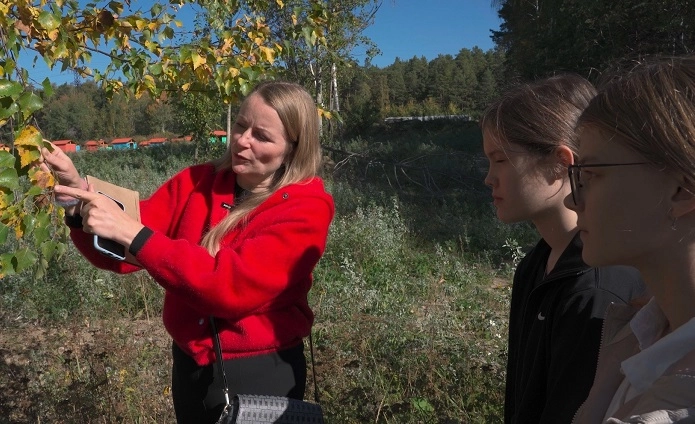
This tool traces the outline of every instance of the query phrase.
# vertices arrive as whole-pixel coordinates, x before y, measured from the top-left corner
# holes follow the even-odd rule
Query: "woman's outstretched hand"
[[[47,148],[42,149],[42,155],[40,159],[40,168],[46,172],[52,172],[60,185],[87,190],[87,183],[79,174],[71,159],[59,148],[51,143],[52,151]],[[55,192],[55,203],[66,208],[66,213],[74,216],[76,203],[72,197],[63,195]]]
[[[81,207],[78,212],[82,216],[83,228],[85,232],[116,241],[124,246],[129,247],[135,237],[144,226],[121,209],[113,199],[99,193],[94,192],[91,184],[88,191],[77,188],[60,185],[56,185],[54,189],[57,196],[65,196],[80,201]]]

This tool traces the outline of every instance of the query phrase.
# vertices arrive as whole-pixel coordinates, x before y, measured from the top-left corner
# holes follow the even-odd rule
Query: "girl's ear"
[[[574,164],[574,155],[571,149],[564,145],[561,145],[556,147],[553,154],[547,158],[550,172],[548,176],[549,180],[551,183],[556,181],[565,179],[567,176],[567,166]]]
[[[566,168],[570,165],[574,164],[574,155],[571,149],[565,145],[561,145],[555,148],[555,156],[558,163],[559,164]]]
[[[685,177],[681,177],[674,193],[671,197],[671,213],[675,219],[679,218],[695,210],[695,194],[693,191],[691,182]]]

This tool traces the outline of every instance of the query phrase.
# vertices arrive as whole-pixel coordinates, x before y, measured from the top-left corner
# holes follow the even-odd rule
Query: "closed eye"
[[[258,140],[263,142],[270,141],[269,138],[263,133],[258,131],[254,133],[254,137]]]

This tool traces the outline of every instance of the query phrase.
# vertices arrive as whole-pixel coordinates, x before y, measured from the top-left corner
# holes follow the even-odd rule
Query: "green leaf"
[[[8,118],[14,114],[19,111],[19,107],[14,101],[11,97],[0,97],[0,119],[4,119]]]
[[[412,402],[413,406],[418,410],[424,412],[434,412],[434,407],[425,399],[413,399]]]
[[[58,245],[60,244],[54,241],[51,240],[40,243],[42,256],[43,255],[49,262],[58,251]]]
[[[13,190],[17,189],[19,186],[19,180],[17,172],[15,168],[7,168],[0,171],[0,187],[4,187]]]
[[[123,5],[121,2],[111,1],[108,5],[111,10],[117,15],[121,15],[123,11]]]
[[[250,81],[255,81],[258,79],[259,73],[258,71],[250,67],[245,67],[240,70],[240,72],[246,76],[246,79]]]
[[[39,18],[38,20],[42,27],[48,31],[54,30],[60,26],[60,19],[56,18],[53,14],[49,12],[44,10],[39,14]]]
[[[14,255],[15,259],[11,262],[13,262],[15,272],[20,273],[26,269],[32,266],[36,261],[36,257],[35,253],[26,248],[23,248],[16,251]]]
[[[53,94],[53,87],[49,79],[45,78],[42,84],[44,95],[47,97],[51,97]]]
[[[14,168],[15,158],[10,152],[6,151],[0,151],[0,169],[5,168]]]
[[[36,245],[41,245],[43,250],[43,246],[48,239],[49,241],[50,235],[50,228],[48,227],[37,227],[34,231],[33,236],[34,234],[34,240]]]
[[[162,5],[156,3],[152,5],[151,10],[151,15],[153,18],[157,16],[162,10]]]
[[[23,91],[23,87],[20,83],[11,81],[4,79],[0,79],[0,97],[12,97],[17,95]]]
[[[0,224],[0,245],[4,245],[6,243],[8,234],[9,234],[9,227],[1,223]]]
[[[40,97],[35,94],[31,92],[25,92],[19,97],[18,103],[21,109],[25,119],[32,115],[35,111],[40,110],[43,106],[43,102]]]
[[[15,267],[13,263],[14,255],[11,253],[8,253],[0,255],[0,277],[15,274]]]
[[[36,219],[34,216],[30,215],[26,215],[22,221],[23,225],[24,232],[25,234],[33,232],[35,228]]]
[[[149,67],[150,69],[151,74],[157,76],[162,74],[163,70],[162,64],[161,63],[158,63],[154,64]]]
[[[36,185],[32,186],[31,186],[27,192],[24,194],[27,196],[35,196],[42,193],[41,192],[44,190],[39,186]]]

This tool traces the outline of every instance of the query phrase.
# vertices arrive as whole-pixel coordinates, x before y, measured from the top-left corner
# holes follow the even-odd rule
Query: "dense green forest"
[[[642,1],[624,0],[493,0],[493,5],[498,8],[502,23],[499,31],[494,32],[493,39],[500,50],[505,52],[508,75],[528,80],[561,72],[575,72],[594,80],[599,79],[603,70],[624,65],[619,63],[654,54],[665,54],[674,55],[692,53],[695,48],[695,4],[688,0],[646,0]]]
[[[485,52],[478,48],[461,50],[456,56],[442,55],[428,62],[424,57],[399,60],[386,68],[360,67],[346,74],[342,81],[345,89],[339,90],[342,109],[339,113],[345,132],[359,133],[389,116],[415,116],[447,114],[477,116],[486,105],[499,91],[502,81],[504,55],[492,50]],[[50,140],[71,139],[77,142],[84,142],[91,139],[106,139],[129,136],[151,136],[189,133],[193,131],[186,117],[200,112],[191,110],[188,99],[194,96],[196,103],[216,101],[208,96],[195,96],[163,95],[159,100],[147,96],[128,100],[124,95],[117,95],[109,102],[104,92],[92,81],[78,81],[56,87],[52,96],[46,99],[46,106],[37,116],[39,127]],[[225,128],[226,107],[218,100],[217,111],[209,125],[218,128]]]

